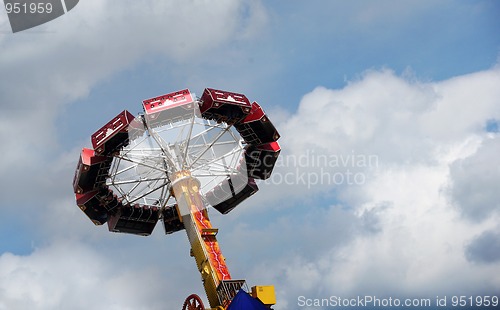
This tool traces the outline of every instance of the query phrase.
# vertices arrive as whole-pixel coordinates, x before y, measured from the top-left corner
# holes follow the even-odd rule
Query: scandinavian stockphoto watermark
[[[299,307],[316,308],[355,308],[357,309],[365,307],[370,308],[379,308],[383,309],[392,308],[410,307],[419,308],[445,308],[449,307],[466,309],[473,308],[496,308],[500,305],[499,296],[491,295],[474,295],[437,296],[430,298],[412,298],[390,297],[381,297],[373,295],[367,295],[348,298],[333,295],[325,298],[313,298],[302,296],[297,296],[297,304]]]
[[[50,21],[63,15],[72,9],[78,4],[79,0],[4,0],[4,7],[7,13],[12,31],[14,33],[29,29],[40,25]]]
[[[375,154],[369,154],[359,153],[353,150],[347,153],[330,154],[320,153],[313,150],[308,150],[299,154],[282,154],[277,160],[272,175],[265,182],[274,184],[301,185],[310,188],[317,186],[326,185],[332,186],[337,185],[362,185],[366,183],[369,173],[377,169],[379,164],[379,157]]]

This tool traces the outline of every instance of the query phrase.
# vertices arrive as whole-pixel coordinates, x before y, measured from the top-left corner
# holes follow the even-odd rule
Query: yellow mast
[[[233,296],[225,296],[220,291],[220,285],[223,280],[231,280],[230,274],[216,238],[217,229],[213,228],[199,192],[200,184],[196,178],[192,177],[189,171],[185,170],[176,172],[171,176],[172,182],[173,194],[177,201],[177,210],[186,230],[191,247],[191,255],[195,258],[198,269],[200,271],[203,283],[210,305],[214,309],[220,307],[219,309],[225,307],[230,301]]]

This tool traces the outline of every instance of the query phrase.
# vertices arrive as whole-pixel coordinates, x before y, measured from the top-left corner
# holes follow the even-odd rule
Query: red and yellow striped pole
[[[198,269],[201,274],[205,290],[211,307],[213,308],[224,307],[231,301],[228,300],[220,300],[217,289],[222,280],[231,280],[230,274],[216,238],[217,229],[213,228],[209,219],[208,214],[199,192],[200,184],[196,178],[192,177],[189,171],[184,170],[173,173],[171,177],[173,193],[177,201],[179,218],[181,218],[188,236],[191,246],[191,255],[195,258]]]

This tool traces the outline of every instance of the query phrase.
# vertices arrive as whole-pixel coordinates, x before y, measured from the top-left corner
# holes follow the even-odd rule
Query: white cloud
[[[467,259],[472,262],[483,263],[487,264],[497,262],[500,260],[500,231],[497,229],[493,230],[489,230],[484,232],[467,245],[466,254]]]
[[[251,198],[257,202],[258,212],[253,205],[238,213],[264,215],[271,205],[285,215],[262,235],[276,235],[275,246],[285,244],[281,260],[273,257],[272,272],[282,298],[291,306],[299,295],[321,294],[325,297],[335,294],[346,296],[372,294],[391,296],[423,296],[435,298],[435,294],[492,293],[500,288],[495,272],[498,268],[497,247],[485,248],[486,239],[498,243],[497,223],[499,219],[498,194],[498,134],[484,132],[486,120],[500,118],[498,105],[500,78],[499,67],[439,82],[420,82],[399,77],[389,70],[370,71],[338,91],[320,87],[304,96],[296,113],[278,126],[282,135],[281,144],[288,156],[319,156],[323,154],[345,154],[355,150],[356,154],[378,155],[377,167],[358,167],[353,170],[366,175],[366,182],[360,186],[341,183],[334,186],[320,183],[309,188],[303,184],[268,184],[261,186],[262,198]],[[300,167],[278,167],[277,172],[282,174],[292,171],[321,174],[321,170],[310,161]],[[339,240],[332,228],[347,220],[356,227],[341,236],[345,242],[331,240]],[[330,197],[338,201],[337,206],[324,207],[324,200]],[[310,226],[316,227],[316,235],[306,234]],[[346,167],[336,167],[328,172],[346,171]],[[344,215],[332,212],[340,207],[344,209]],[[318,207],[325,210],[318,215]],[[480,219],[471,222],[469,218]]]
[[[0,255],[0,309],[103,309],[164,309],[166,305],[174,306],[167,300],[163,300],[164,304],[158,298],[166,287],[158,272],[153,266],[145,264],[140,268],[132,270],[125,266],[121,258],[111,259],[102,255],[85,245],[72,241],[64,241],[37,250],[28,256],[19,256],[8,253]]]
[[[5,34],[0,42],[0,139],[2,146],[0,173],[14,178],[4,182],[6,186],[14,186],[23,182],[30,188],[38,188],[40,184],[32,181],[27,175],[42,175],[53,162],[60,147],[58,139],[63,133],[57,132],[57,118],[65,112],[65,105],[87,95],[93,86],[116,73],[131,67],[140,60],[157,57],[167,58],[178,64],[200,58],[206,53],[222,48],[237,38],[250,38],[266,24],[266,13],[259,1],[220,1],[213,3],[202,1],[148,1],[144,2],[130,1],[89,1],[80,1],[77,7],[61,17],[38,27],[34,30],[11,35]]]
[[[498,67],[489,70],[455,78],[441,82],[421,82],[412,77],[406,78],[399,77],[389,70],[368,71],[357,80],[350,82],[344,89],[336,90],[319,87],[303,97],[297,112],[286,121],[276,124],[282,135],[280,142],[283,150],[275,174],[268,183],[285,183],[287,173],[295,173],[293,180],[291,195],[300,196],[307,192],[328,190],[334,185],[346,185],[350,173],[363,173],[359,180],[369,181],[380,170],[402,165],[449,163],[456,159],[466,157],[475,152],[477,146],[484,138],[484,128],[488,119],[500,117],[500,109],[497,101],[500,91],[497,86],[500,80]],[[323,175],[325,171],[333,176],[340,172],[339,178],[316,184],[309,182],[328,177]],[[290,191],[290,187],[283,186],[271,190],[268,194],[281,196],[284,191]],[[342,188],[343,195],[347,195],[354,189]],[[298,177],[304,173],[305,182]]]
[[[489,118],[494,118],[498,119],[500,116],[500,106],[498,102],[500,91],[498,87],[498,83],[500,79],[500,70],[498,64],[494,69],[457,77],[435,84],[436,91],[440,96],[433,110],[429,113],[423,116],[420,120],[423,132],[438,142],[446,143],[454,139],[458,141],[462,140],[464,136],[484,130],[486,123]]]
[[[498,134],[484,132],[484,124],[489,119],[499,117],[496,105],[492,104],[498,97],[498,91],[492,85],[498,82],[498,68],[437,83],[410,81],[387,70],[371,71],[339,90],[317,88],[304,97],[297,112],[278,126],[283,137],[281,143],[286,154],[298,157],[309,151],[309,155],[340,154],[378,155],[377,166],[348,166],[366,177],[364,184],[318,184],[309,188],[301,184],[261,184],[261,192],[222,220],[214,215],[214,221],[221,229],[222,248],[234,275],[243,275],[251,284],[276,284],[280,307],[293,307],[300,295],[322,294],[327,297],[333,294],[344,296],[374,294],[382,296],[433,296],[437,294],[488,293],[498,290],[500,284],[495,276],[499,261],[490,258],[496,254],[483,246],[487,240],[497,241],[498,209],[490,204],[481,220],[471,221],[460,212],[477,207],[477,200],[470,200],[467,188],[471,186],[485,202],[495,201],[494,185],[498,179],[495,156],[498,146]],[[65,246],[43,248],[26,257],[4,254],[1,265],[10,277],[22,283],[26,268],[36,280],[26,302],[34,301],[43,290],[39,284],[43,277],[34,271],[42,256],[62,255],[60,259],[69,259],[69,254],[60,254]],[[77,239],[79,231],[92,243],[100,239],[101,231],[85,232],[86,228],[60,221],[49,235],[60,231],[74,231],[67,236]],[[123,263],[123,271],[112,275],[103,285],[110,287],[125,285],[124,291],[133,289],[125,283],[137,275],[132,271],[136,265]],[[72,199],[51,204],[50,213],[59,218],[83,217],[77,209],[63,209]],[[313,166],[310,157],[304,166],[298,167],[281,166],[276,172],[282,173],[307,171],[320,174],[320,165]],[[55,287],[55,299],[46,299],[47,307],[74,301],[74,297]],[[117,249],[116,245],[99,255],[89,250],[80,256],[106,263]],[[160,298],[150,296],[148,292],[140,291],[138,296],[126,301],[139,307],[141,299],[153,308]],[[194,264],[183,256],[175,256],[169,261],[173,264],[184,262],[194,268],[188,273],[193,281],[180,281],[187,286],[197,282]],[[5,293],[11,303],[21,302],[14,287]],[[132,246],[143,249],[160,240],[162,234],[155,234],[150,244],[139,246],[139,241]],[[461,123],[448,126],[450,115],[462,115]],[[171,242],[180,248],[188,243],[180,236]],[[185,273],[172,269],[172,278],[184,279]],[[469,109],[471,97],[478,98],[477,109]],[[340,166],[326,172],[345,172],[347,166]],[[89,271],[91,278],[102,280],[98,271]],[[74,283],[90,294],[94,291],[83,284]],[[104,237],[101,242],[111,244],[115,237]],[[113,297],[122,296],[120,292],[111,289]],[[171,283],[170,278],[158,284]],[[456,97],[457,91],[467,95]],[[112,305],[112,298],[103,299]],[[456,112],[466,108],[468,113]],[[169,246],[160,251],[168,252]]]
[[[71,184],[80,149],[88,142],[74,143],[80,146],[70,150],[63,149],[58,137],[72,134],[58,132],[57,120],[65,111],[66,105],[87,96],[93,87],[116,74],[150,58],[164,58],[179,66],[190,61],[204,62],[204,56],[234,43],[254,38],[267,22],[266,12],[260,2],[252,0],[211,2],[205,1],[110,1],[86,0],[62,17],[23,33],[0,35],[0,139],[1,143],[0,166],[0,184],[2,188],[1,218],[21,218],[19,222],[9,224],[21,235],[29,234],[39,249],[26,256],[19,256],[4,252],[5,248],[0,248],[0,309],[86,309],[90,308],[133,309],[159,309],[181,307],[184,298],[196,288],[203,292],[194,263],[190,259],[186,238],[170,237],[163,248],[152,250],[159,243],[164,244],[160,223],[155,234],[146,240],[109,234],[106,227],[95,228],[75,204]],[[0,24],[2,31],[7,24],[6,15],[1,14]]]
[[[305,95],[295,113],[274,112],[280,117],[274,120],[281,134],[282,157],[290,160],[275,169],[282,181],[261,182],[261,191],[223,219],[213,216],[221,228],[221,245],[235,276],[247,277],[249,284],[275,284],[278,294],[278,309],[293,308],[299,295],[314,294],[386,294],[434,296],[443,293],[482,293],[500,288],[496,273],[499,262],[484,244],[498,241],[497,169],[498,134],[482,132],[488,119],[500,119],[499,67],[439,82],[422,82],[417,79],[399,77],[389,70],[370,70],[341,89],[318,87]],[[269,17],[259,1],[225,1],[214,4],[204,1],[178,2],[152,1],[96,1],[86,0],[63,17],[41,26],[47,33],[0,37],[0,110],[0,136],[3,151],[0,166],[1,184],[7,201],[27,200],[30,206],[22,210],[40,221],[33,228],[50,241],[26,257],[5,253],[0,256],[0,309],[107,308],[154,309],[179,307],[186,290],[203,292],[183,232],[164,240],[161,230],[148,239],[108,234],[105,227],[94,228],[73,203],[71,180],[79,149],[56,154],[59,149],[54,121],[67,103],[87,95],[94,85],[148,57],[163,56],[180,65],[195,60],[201,63],[211,54],[240,39],[251,39],[261,32]],[[345,181],[327,183],[323,178],[336,174],[347,178],[348,172],[363,175],[363,183],[350,185]],[[376,162],[366,165],[341,162],[360,157],[376,156]],[[359,17],[369,23],[383,19],[382,11],[372,16]],[[340,164],[311,163],[325,157],[329,163],[340,159]],[[237,52],[233,59],[243,59]],[[159,265],[162,273],[156,274]]]
[[[452,197],[463,214],[468,218],[477,221],[484,220],[493,216],[497,216],[500,212],[500,194],[498,191],[498,185],[500,182],[500,164],[498,158],[500,151],[500,140],[496,135],[492,137],[485,139],[482,144],[478,149],[476,153],[466,158],[455,161],[451,167],[451,177],[452,179],[451,192]]]

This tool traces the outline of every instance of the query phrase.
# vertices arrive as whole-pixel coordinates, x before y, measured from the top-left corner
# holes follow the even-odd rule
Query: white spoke
[[[235,131],[233,127],[223,123],[202,119],[193,111],[193,115],[175,120],[164,120],[143,116],[137,122],[143,124],[145,128],[136,128],[129,135],[130,142],[119,153],[115,154],[106,184],[111,187],[124,202],[129,204],[136,203],[159,206],[164,208],[172,201],[170,175],[176,171],[189,170],[192,175],[200,180],[202,193],[206,193],[229,177],[241,174],[241,161],[244,151],[241,137]]]
[[[230,127],[227,127],[225,130],[219,133],[212,143],[207,146],[206,147],[204,151],[197,157],[195,159],[188,168],[192,168],[195,163],[208,151],[211,150],[212,146],[217,142],[217,140],[221,138],[223,134],[227,132],[228,131]]]

